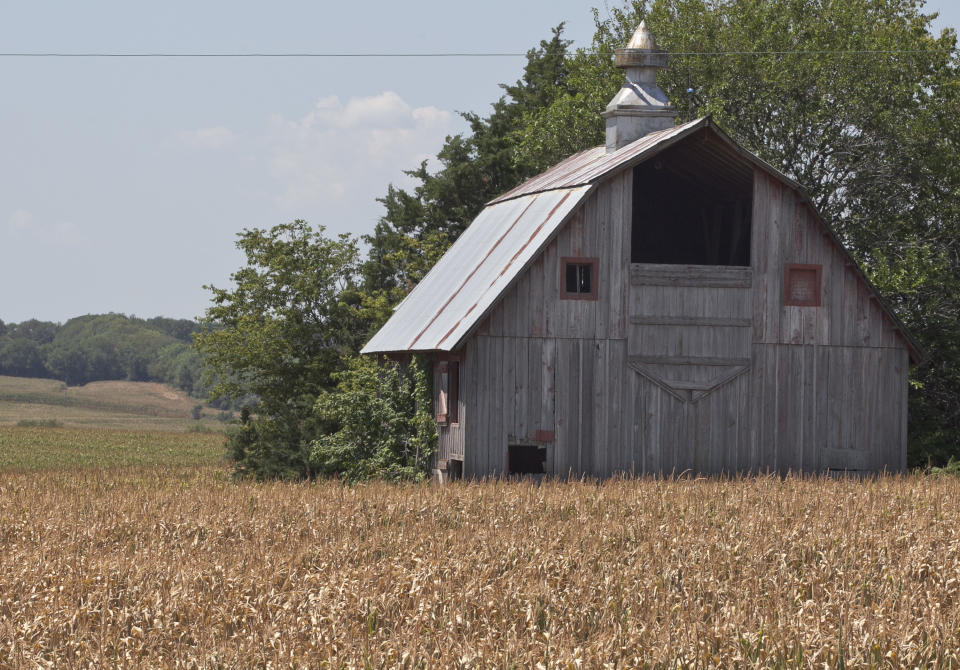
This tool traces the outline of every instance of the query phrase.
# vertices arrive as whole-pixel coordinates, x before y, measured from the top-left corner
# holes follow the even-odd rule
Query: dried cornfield
[[[685,480],[616,480],[599,483],[478,483],[447,486],[235,484],[217,470],[129,470],[0,474],[0,666],[7,667],[621,667],[654,666],[726,667],[957,666],[960,655],[960,482],[951,478]]]

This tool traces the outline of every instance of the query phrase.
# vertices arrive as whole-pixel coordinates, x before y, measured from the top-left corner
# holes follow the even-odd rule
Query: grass
[[[0,426],[0,470],[28,470],[110,468],[136,466],[173,467],[217,465],[223,462],[225,453],[224,433],[210,431],[179,433],[167,431],[135,431],[108,429],[53,427],[37,425]]]
[[[133,468],[129,469],[0,473],[0,660],[4,667],[492,667],[958,667],[960,654],[960,479],[949,477],[888,477],[879,479],[617,480],[604,482],[476,483],[449,486],[234,483],[218,468]]]
[[[210,407],[205,407],[201,421],[192,420],[191,413],[198,400],[170,387],[158,383],[117,381],[95,382],[79,387],[68,387],[60,381],[53,380],[0,376],[0,426],[29,424],[123,429],[139,431],[186,431],[199,423],[213,431],[223,432],[223,424],[215,419],[220,412]]]

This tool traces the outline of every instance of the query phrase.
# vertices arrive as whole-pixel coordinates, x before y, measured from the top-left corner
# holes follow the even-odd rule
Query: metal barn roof
[[[389,320],[364,347],[360,353],[452,350],[489,310],[504,291],[550,240],[592,187],[580,186],[524,195],[488,205],[412,291],[397,307]]]
[[[636,165],[703,128],[709,128],[725,149],[726,161],[735,155],[796,189],[814,213],[834,243],[869,289],[905,340],[914,363],[922,363],[927,358],[922,348],[870,281],[823,218],[802,186],[741,146],[715,125],[708,116],[669,129],[653,132],[609,154],[603,145],[577,153],[493,200],[487,206],[423,279],[395,309],[390,319],[362,349],[360,353],[379,353],[415,351],[451,351],[483,318],[520,273],[550,241],[576,206],[592,189],[594,185],[616,172]]]
[[[592,183],[633,161],[639,161],[649,151],[663,148],[702,127],[710,125],[709,116],[688,123],[661,131],[653,132],[611,153],[607,153],[604,146],[595,147],[575,154],[546,171],[530,179],[490,202],[497,203],[527,194],[546,191],[559,188],[567,188]]]

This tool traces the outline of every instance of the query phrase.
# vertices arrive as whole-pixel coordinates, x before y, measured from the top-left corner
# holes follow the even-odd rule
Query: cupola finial
[[[642,21],[625,48],[615,50],[614,62],[617,67],[625,70],[626,80],[621,89],[608,105],[602,115],[606,121],[606,147],[608,152],[612,152],[649,133],[672,127],[677,113],[656,82],[656,71],[668,67],[668,54],[658,48],[654,37],[644,21]]]

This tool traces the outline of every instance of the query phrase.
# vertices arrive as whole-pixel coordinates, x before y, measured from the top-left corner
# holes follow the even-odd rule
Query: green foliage
[[[960,168],[960,127],[956,122],[960,93],[955,31],[935,35],[919,0],[864,0],[826,3],[813,0],[653,0],[635,2],[612,9],[603,21],[595,11],[597,29],[591,50],[579,50],[568,58],[564,90],[549,103],[526,110],[519,130],[514,131],[517,163],[546,169],[560,157],[603,142],[603,121],[597,116],[623,82],[623,73],[612,65],[612,50],[623,45],[644,17],[663,49],[675,54],[669,69],[662,72],[658,82],[678,109],[680,122],[710,114],[733,137],[806,188],[819,209],[930,354],[931,364],[914,371],[910,411],[910,459],[913,464],[960,455]]]
[[[18,324],[7,324],[7,336],[14,339],[21,338],[33,341],[40,346],[52,342],[60,327],[59,324],[32,319]]]
[[[415,359],[406,369],[392,362],[380,365],[371,357],[357,357],[352,360],[349,368],[335,375],[338,381],[336,392],[321,393],[315,407],[319,421],[335,425],[336,429],[317,438],[312,444],[311,460],[317,473],[329,476],[337,476],[353,481],[375,477],[393,480],[421,480],[427,477],[437,439],[436,425],[431,412],[431,395],[426,361]]]
[[[0,332],[0,374],[27,377],[54,377],[75,386],[94,381],[109,380],[154,381],[168,384],[192,394],[201,395],[208,391],[202,379],[204,362],[190,342],[199,325],[192,320],[157,317],[145,320],[120,314],[82,315],[62,325],[34,320],[7,325],[5,334]]]
[[[960,476],[960,460],[951,457],[943,467],[932,467],[930,470],[930,474],[936,476]]]
[[[174,341],[171,337],[147,328],[137,321],[120,314],[88,315],[72,319],[60,327],[46,351],[46,366],[52,375],[70,385],[80,385],[92,381],[122,379],[134,381],[145,381],[149,379],[148,368],[161,349]]]
[[[40,345],[30,339],[22,338],[16,338],[0,337],[0,374],[12,376],[33,377],[42,377],[47,376]]]
[[[332,240],[300,220],[271,228],[246,230],[238,235],[237,247],[246,254],[246,265],[232,275],[232,289],[209,288],[213,293],[213,305],[207,309],[194,342],[217,380],[212,394],[234,398],[256,396],[256,419],[248,419],[231,437],[231,448],[237,472],[262,478],[311,476],[308,445],[320,430],[311,416],[317,395],[334,385],[334,374],[343,367],[343,360],[356,352],[368,334],[354,282],[358,264],[357,244],[346,234]]]

